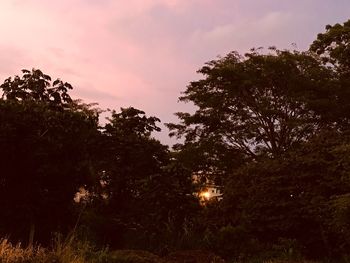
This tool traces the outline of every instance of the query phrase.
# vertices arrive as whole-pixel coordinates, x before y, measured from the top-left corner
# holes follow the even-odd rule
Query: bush
[[[165,263],[161,258],[151,253],[146,251],[136,250],[117,250],[109,253],[108,257],[106,258],[108,263]]]

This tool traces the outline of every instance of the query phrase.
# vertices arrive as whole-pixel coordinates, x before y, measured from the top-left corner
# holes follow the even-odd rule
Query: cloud
[[[11,75],[7,75],[8,72],[17,70],[18,65],[18,61],[25,60],[27,59],[25,54],[22,50],[12,46],[9,46],[0,44],[0,52],[1,56],[0,69],[0,74],[1,80],[10,76]],[[17,58],[16,60],[13,58]]]
[[[325,24],[345,21],[350,11],[350,3],[345,0],[339,0],[340,5],[324,0],[287,1],[267,0],[114,0],[64,0],[58,1],[36,0],[0,0],[0,55],[0,78],[4,78],[19,73],[22,68],[39,68],[53,77],[58,77],[71,83],[75,87],[74,96],[82,98],[89,102],[99,102],[102,107],[118,108],[132,105],[143,109],[150,115],[157,115],[165,122],[174,121],[173,113],[182,110],[189,110],[190,106],[177,103],[177,98],[189,82],[200,77],[195,72],[205,62],[233,50],[244,52],[253,47],[275,45],[282,48],[289,48],[292,42],[296,42],[300,48],[306,48],[318,32],[322,31]]]
[[[277,45],[283,48],[291,47],[292,42],[289,43],[290,37],[285,35],[290,33],[295,16],[287,12],[272,12],[264,15],[258,19],[254,19],[250,18],[242,19],[237,23],[231,23],[215,26],[211,29],[206,31],[200,30],[193,32],[190,42],[194,50],[198,45],[199,42],[201,48],[198,52],[198,57],[204,57],[206,53],[210,52],[211,56],[222,55],[234,50],[243,51],[244,52],[253,47],[258,47],[263,46],[268,47],[272,45]],[[276,39],[276,35],[280,37],[280,39]],[[218,52],[215,55],[214,52]]]

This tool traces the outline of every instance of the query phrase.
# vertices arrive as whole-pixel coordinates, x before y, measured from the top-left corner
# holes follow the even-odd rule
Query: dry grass
[[[50,249],[43,248],[39,246],[28,247],[24,247],[19,243],[15,245],[10,243],[7,239],[0,239],[0,263],[71,263],[99,263],[106,262],[107,251],[103,250],[96,252],[92,246],[85,242],[80,242],[71,237],[67,239],[63,240],[59,237],[57,237],[52,248]]]
[[[28,247],[24,247],[19,243],[15,245],[11,243],[6,239],[0,239],[0,263],[163,263],[164,261],[157,256],[145,251],[129,250],[108,251],[107,249],[97,250],[87,242],[80,241],[72,236],[65,239],[58,235],[54,241],[54,245],[49,249],[38,246]]]
[[[117,251],[97,250],[87,242],[78,241],[73,235],[63,240],[60,236],[57,236],[51,249],[38,246],[25,247],[20,244],[11,244],[6,238],[0,239],[0,263],[143,263],[188,262],[198,262],[202,263],[207,262],[225,262],[214,255],[213,255],[199,251],[191,251],[174,253],[165,258],[161,258],[146,251],[124,250]],[[290,260],[276,260],[258,261],[256,260],[252,262],[277,263],[317,263],[317,262],[298,260],[294,261]]]
[[[35,262],[32,260],[45,257],[46,253],[45,249],[44,249],[40,247],[31,247],[23,248],[19,242],[16,246],[12,244],[6,239],[1,239],[0,242],[0,262],[2,263],[25,262]],[[41,262],[43,261],[36,260],[36,262]]]

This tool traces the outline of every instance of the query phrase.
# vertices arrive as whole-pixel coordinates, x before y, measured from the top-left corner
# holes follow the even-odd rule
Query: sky
[[[327,24],[342,23],[350,18],[350,0],[344,0],[165,0],[0,0],[0,82],[10,76],[19,75],[21,69],[37,68],[54,78],[59,78],[72,84],[75,88],[71,93],[73,98],[80,98],[87,102],[98,102],[101,108],[117,109],[132,106],[143,110],[150,116],[157,116],[164,123],[177,121],[174,113],[180,111],[193,111],[193,106],[178,102],[178,98],[185,89],[189,82],[201,78],[196,72],[206,62],[235,50],[243,53],[254,47],[266,47],[273,46],[291,49],[295,46],[300,50],[306,49]],[[163,143],[171,144],[175,141],[169,139],[165,127],[158,137]]]

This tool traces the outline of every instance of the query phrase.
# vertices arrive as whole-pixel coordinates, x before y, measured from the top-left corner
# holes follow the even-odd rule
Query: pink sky
[[[175,121],[174,112],[187,110],[191,107],[177,102],[179,96],[189,82],[199,78],[196,72],[205,62],[234,50],[244,52],[254,47],[275,45],[280,48],[292,48],[291,43],[296,43],[299,49],[306,49],[318,32],[322,32],[325,25],[345,21],[350,18],[350,0],[298,0],[292,1],[270,0],[59,0],[0,0],[0,55],[0,76],[1,80],[19,73],[22,68],[38,68],[53,77],[58,77],[72,84],[75,88],[72,94],[76,98],[81,98],[88,102],[98,102],[102,108],[115,108],[132,106],[142,109],[149,115],[155,115],[165,122]],[[164,144],[172,142],[167,138],[167,129],[159,137]]]

